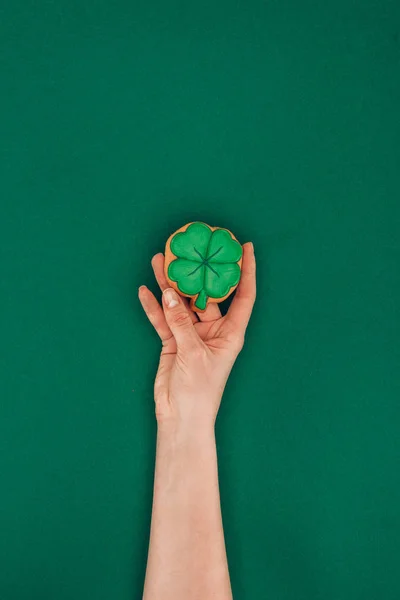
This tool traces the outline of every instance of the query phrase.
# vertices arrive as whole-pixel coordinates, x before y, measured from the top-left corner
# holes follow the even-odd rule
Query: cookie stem
[[[195,302],[195,307],[199,308],[201,310],[205,310],[207,305],[207,302],[208,298],[204,290],[201,290],[197,297],[196,301]]]

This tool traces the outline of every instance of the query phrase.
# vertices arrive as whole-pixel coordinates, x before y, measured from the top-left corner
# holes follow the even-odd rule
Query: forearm
[[[214,432],[212,428],[204,432],[198,431],[187,433],[181,430],[168,431],[158,430],[152,521],[149,554],[144,595],[144,600],[213,600],[228,600],[232,599],[226,555],[220,506],[216,450]]]

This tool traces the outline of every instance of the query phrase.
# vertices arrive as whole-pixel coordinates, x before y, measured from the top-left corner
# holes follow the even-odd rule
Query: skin
[[[182,298],[168,285],[164,272],[164,255],[158,253],[152,260],[153,271],[163,293],[162,307],[149,289],[144,286],[139,287],[139,298],[148,318],[162,341],[161,357],[155,383],[155,409],[157,421],[157,444],[152,519],[148,560],[143,600],[232,600],[232,595],[225,546],[220,504],[214,425],[225,385],[233,365],[243,345],[246,328],[250,318],[256,294],[254,245],[248,243],[243,246],[242,276],[234,298],[226,315],[222,317],[218,304],[210,303],[204,312],[196,314],[190,310],[187,299]]]

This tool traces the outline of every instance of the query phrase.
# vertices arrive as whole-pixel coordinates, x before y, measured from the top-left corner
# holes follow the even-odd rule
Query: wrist
[[[195,425],[191,424],[177,423],[175,420],[166,422],[158,423],[157,430],[157,446],[162,445],[172,446],[176,448],[188,449],[207,446],[211,444],[215,446],[215,431],[213,422],[205,424],[204,423]]]
[[[207,472],[210,468],[214,469],[217,460],[216,455],[216,445],[213,427],[207,428],[189,429],[185,427],[158,427],[156,450],[156,474],[164,474],[168,482],[180,480],[185,489],[197,482],[202,473]]]

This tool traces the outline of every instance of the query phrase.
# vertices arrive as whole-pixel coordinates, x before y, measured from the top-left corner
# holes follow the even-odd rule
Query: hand
[[[181,297],[168,285],[164,272],[164,257],[161,253],[153,256],[152,265],[156,279],[163,293],[162,308],[150,290],[145,286],[139,287],[139,299],[148,318],[161,339],[162,348],[159,366],[155,382],[155,394],[156,416],[159,428],[180,428],[192,432],[213,427],[227,379],[234,363],[243,345],[246,328],[250,318],[256,295],[255,264],[253,243],[246,243],[243,247],[242,273],[240,282],[227,314],[222,317],[218,304],[210,302],[203,313],[195,313],[190,310],[187,299]]]

